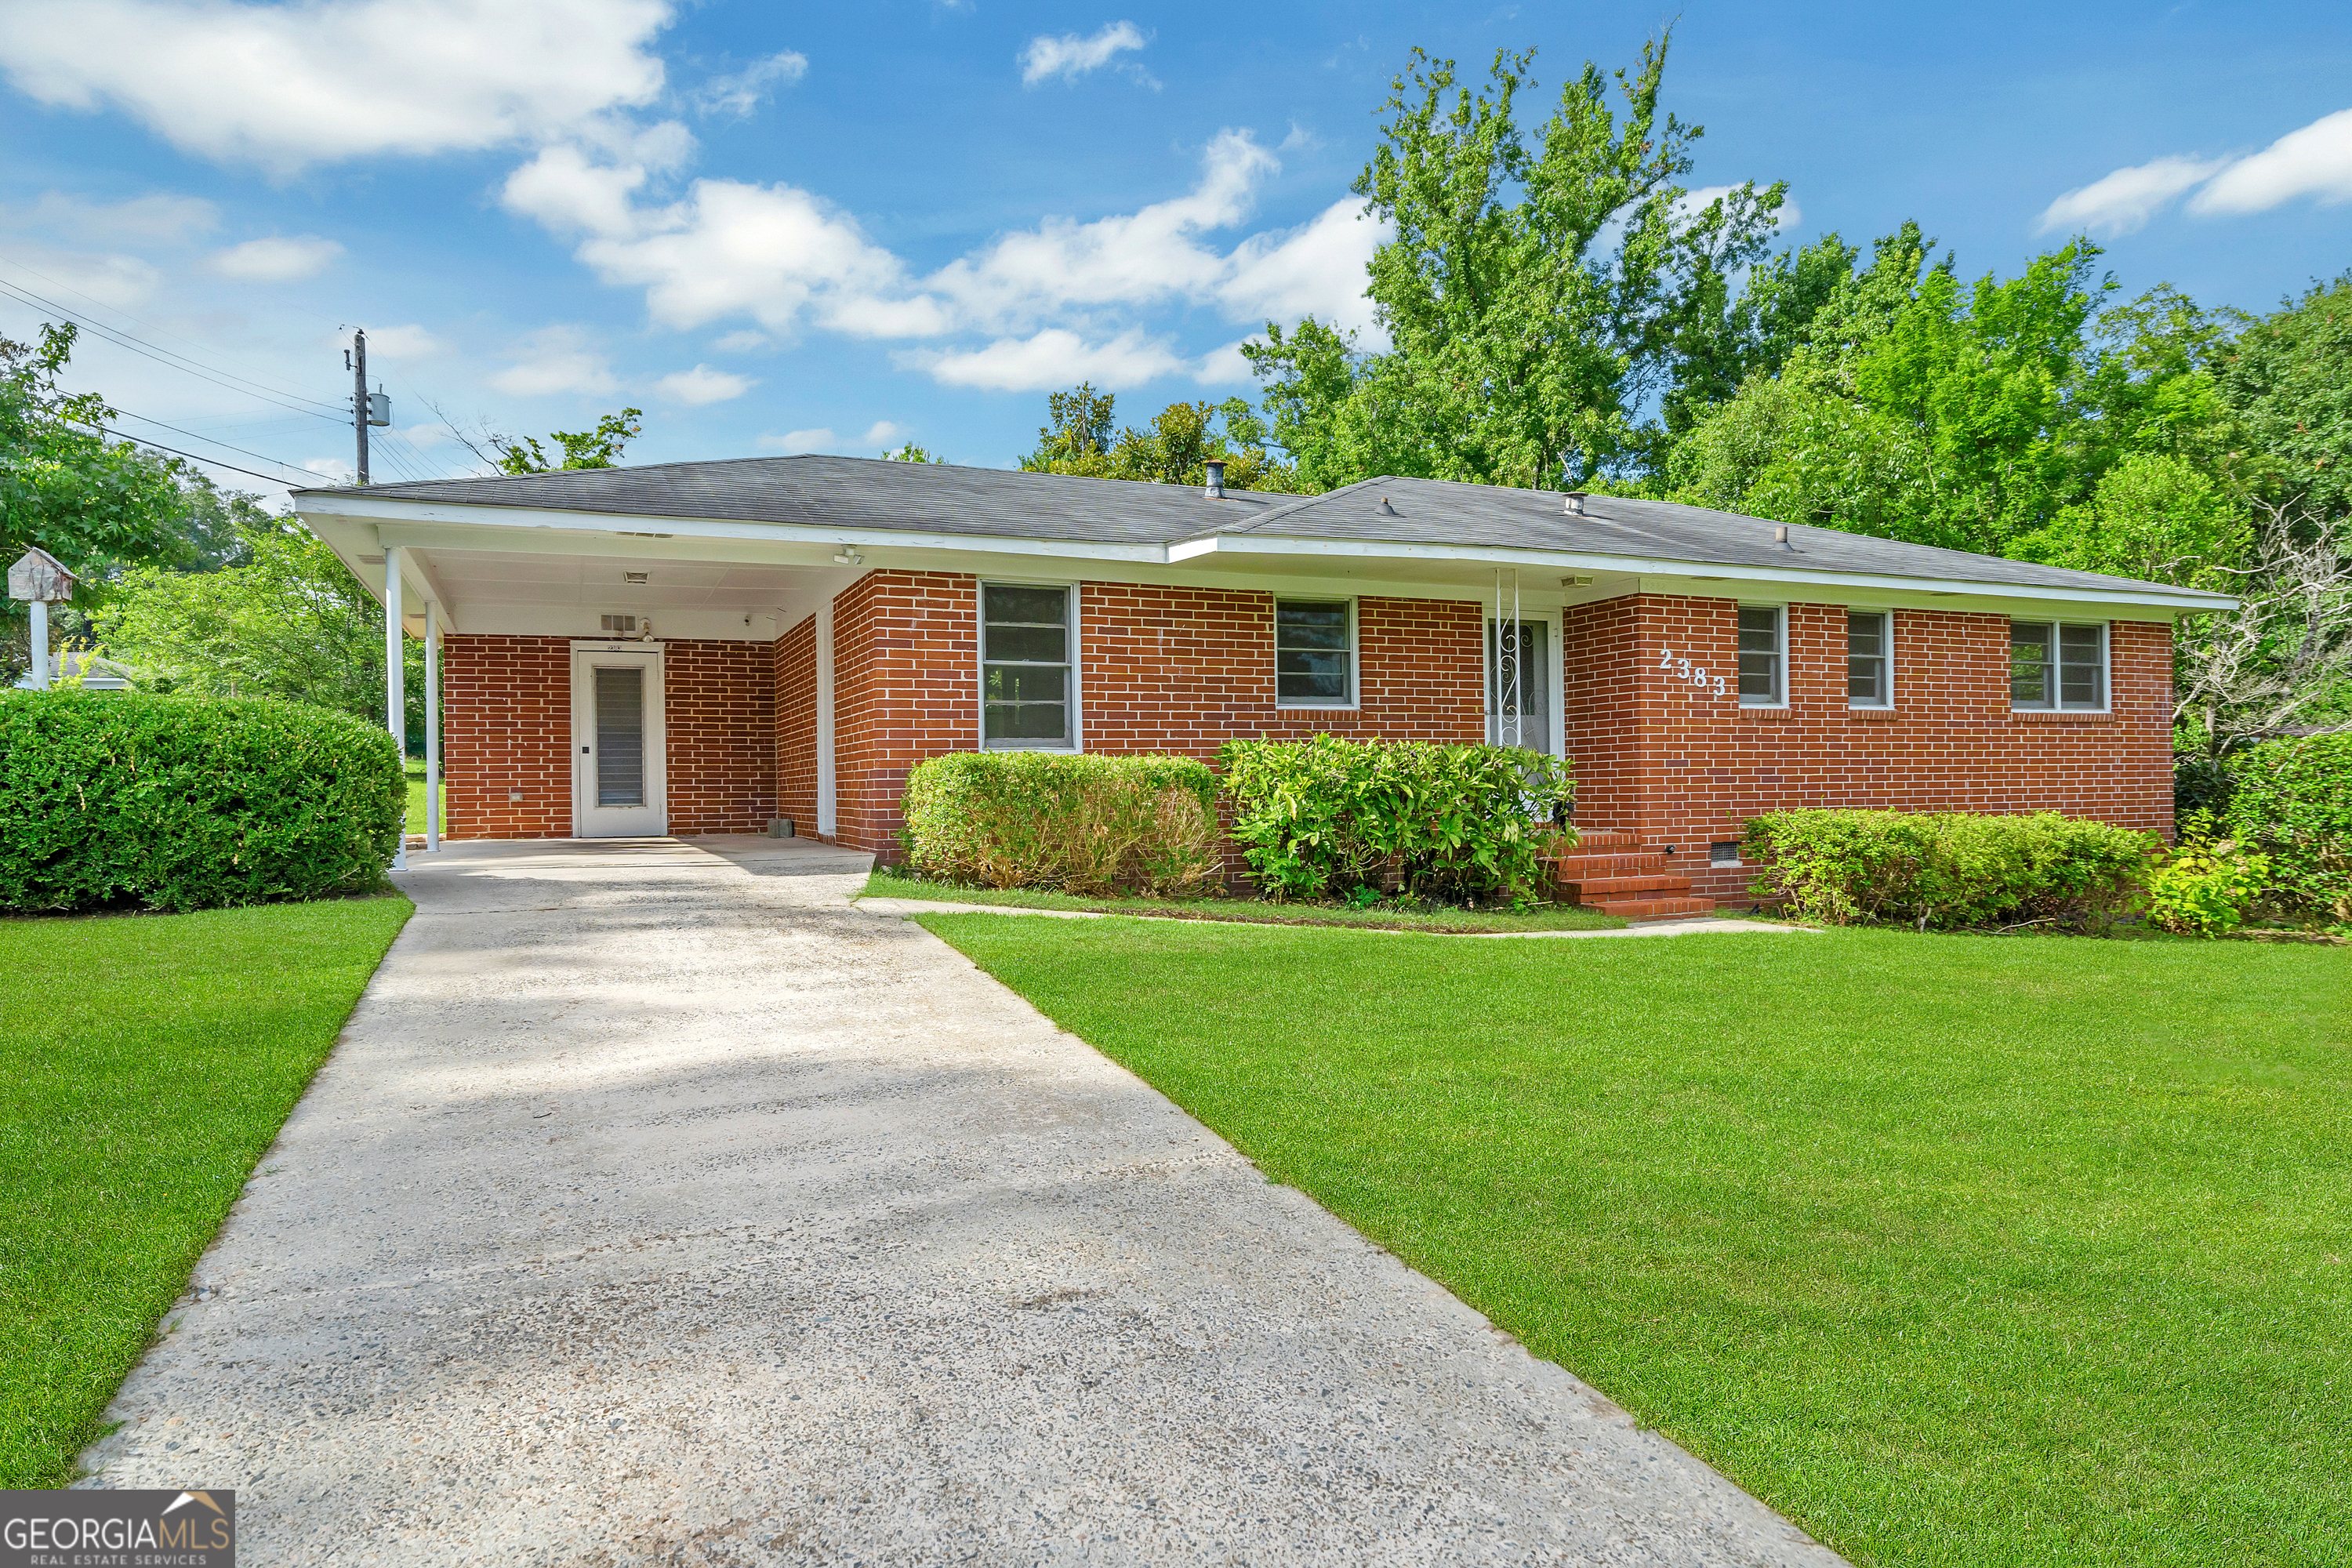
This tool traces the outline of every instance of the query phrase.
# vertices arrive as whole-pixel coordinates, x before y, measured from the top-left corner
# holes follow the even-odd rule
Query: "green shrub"
[[[1162,897],[1198,892],[1220,879],[1222,864],[1214,775],[1203,763],[1180,757],[1003,752],[950,754],[924,761],[910,773],[901,804],[908,863],[925,875],[998,888],[1034,888],[1091,894],[1132,890]]]
[[[2221,823],[2227,834],[2266,858],[2270,866],[2268,897],[2292,917],[2352,923],[2352,732],[2267,742],[2234,755],[2231,763],[2233,788]]]
[[[2179,933],[2214,937],[2238,928],[2268,885],[2270,865],[2266,857],[2248,853],[2237,840],[2212,837],[2213,820],[2210,812],[2198,811],[2183,823],[2182,841],[2147,876],[2148,919],[2155,926]]]
[[[394,855],[406,796],[399,756],[384,731],[328,710],[269,700],[209,700],[139,692],[0,692],[0,909],[21,911],[77,910],[127,903],[173,911],[332,894],[374,886]]]
[[[1220,751],[1226,793],[1234,804],[1233,833],[1263,891],[1274,899],[1328,898],[1374,884],[1423,898],[1454,899],[1483,895],[1523,900],[1538,896],[1546,884],[1545,851],[1566,833],[1551,821],[1571,789],[1567,763],[1517,748],[1349,740],[1322,733],[1304,741],[1231,741]]]
[[[1979,929],[2044,924],[2077,929],[2103,927],[2133,908],[2159,843],[2154,835],[2048,813],[2021,816],[1813,809],[1770,813],[1748,823],[1745,852],[1770,865],[1751,890],[1781,900],[1790,911],[1833,924],[1907,923],[1921,929]]]

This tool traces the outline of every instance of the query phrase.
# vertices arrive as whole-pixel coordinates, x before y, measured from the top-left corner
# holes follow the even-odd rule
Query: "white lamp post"
[[[8,596],[29,603],[31,615],[30,679],[34,689],[49,689],[51,683],[49,653],[48,605],[68,601],[77,579],[71,572],[46,552],[35,546],[11,566],[7,575]]]

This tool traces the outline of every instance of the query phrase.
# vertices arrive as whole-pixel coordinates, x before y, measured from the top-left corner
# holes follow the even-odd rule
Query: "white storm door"
[[[603,650],[575,649],[573,669],[574,837],[652,837],[667,835],[664,708],[662,689],[663,656],[659,650]]]
[[[1487,738],[1490,744],[1523,747],[1538,752],[1558,754],[1558,710],[1552,689],[1555,663],[1552,624],[1547,619],[1499,620],[1487,618]]]

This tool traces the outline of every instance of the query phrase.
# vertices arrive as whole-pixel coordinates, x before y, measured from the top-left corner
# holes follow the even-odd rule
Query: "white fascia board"
[[[1795,585],[1911,594],[1958,593],[1971,597],[2155,607],[2177,614],[2233,609],[2236,599],[2199,590],[2151,586],[2144,589],[2103,589],[1991,583],[1970,579],[1942,579],[1818,569],[1771,567],[1567,552],[1523,551],[1487,547],[1224,534],[1171,546],[1171,562],[1197,560],[1211,554],[1346,557],[1458,562],[1503,566],[1531,566],[1571,572],[1603,572],[1675,579],[1695,584]]]
[[[301,511],[306,521],[350,520],[372,521],[387,541],[406,543],[414,528],[431,535],[415,540],[421,547],[500,549],[484,537],[539,531],[597,536],[659,534],[669,540],[724,541],[834,548],[845,543],[865,547],[995,553],[1158,563],[1167,560],[1166,547],[1157,544],[1122,544],[879,529],[713,520],[411,501],[344,495]],[[461,543],[450,528],[485,531]]]

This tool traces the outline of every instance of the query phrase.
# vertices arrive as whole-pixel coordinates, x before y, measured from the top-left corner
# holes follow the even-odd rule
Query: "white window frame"
[[[1733,672],[1736,680],[1740,679],[1738,661],[1742,651],[1738,646],[1740,632],[1738,623],[1738,613],[1754,610],[1771,610],[1774,615],[1776,647],[1777,691],[1770,700],[1752,699],[1741,690],[1738,705],[1744,710],[1786,710],[1790,704],[1790,677],[1788,649],[1788,605],[1782,603],[1741,602],[1736,605]]]
[[[1359,600],[1353,596],[1278,593],[1272,595],[1272,627],[1276,657],[1275,662],[1276,704],[1278,710],[1339,711],[1358,710],[1360,706],[1360,659]],[[1280,606],[1285,604],[1344,605],[1347,614],[1349,673],[1346,700],[1284,699],[1280,694],[1279,647]]]
[[[1881,700],[1874,702],[1857,701],[1851,695],[1851,627],[1848,632],[1848,705],[1850,709],[1876,711],[1891,709],[1895,706],[1895,647],[1893,635],[1894,613],[1891,609],[1874,610],[1847,605],[1847,616],[1870,616],[1878,619],[1881,626],[1881,652],[1879,656],[1882,668]]]
[[[976,742],[980,751],[1033,751],[1073,752],[1083,752],[1082,652],[1079,632],[1079,584],[1066,580],[1038,580],[1006,577],[989,577],[977,580],[975,590],[975,623]],[[1067,739],[1064,742],[992,741],[987,734],[987,641],[986,589],[992,586],[1055,589],[1064,593],[1066,616],[1066,698]]]
[[[2107,714],[2113,711],[2112,652],[2112,623],[2068,620],[2060,617],[2034,618],[2013,616],[2009,619],[2010,637],[2005,648],[2005,673],[2011,683],[2011,712],[2029,713]],[[2099,637],[2099,702],[2095,706],[2066,705],[2063,700],[2063,668],[2061,633],[2067,627],[2096,629]],[[2014,630],[2020,626],[2041,626],[2050,633],[2047,700],[2041,703],[2020,703],[2014,695]]]

